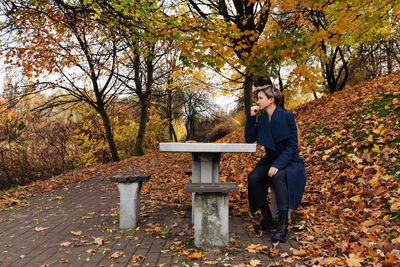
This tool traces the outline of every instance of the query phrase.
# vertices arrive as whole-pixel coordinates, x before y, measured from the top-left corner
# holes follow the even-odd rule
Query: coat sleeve
[[[253,116],[247,115],[245,129],[245,139],[246,143],[254,143],[257,139],[257,131],[256,116]]]
[[[297,129],[294,116],[292,113],[288,113],[287,117],[287,121],[290,131],[291,135],[288,139],[286,146],[282,152],[277,159],[273,162],[272,166],[278,169],[278,170],[286,168],[289,163],[293,158],[293,157],[297,152],[298,140],[297,133]]]

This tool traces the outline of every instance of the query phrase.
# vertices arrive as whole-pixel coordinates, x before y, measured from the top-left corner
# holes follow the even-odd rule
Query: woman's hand
[[[278,171],[278,169],[274,167],[270,167],[270,168],[268,172],[268,176],[271,177],[277,173]]]
[[[255,116],[259,111],[259,107],[257,106],[252,106],[251,109],[250,114],[251,116]]]

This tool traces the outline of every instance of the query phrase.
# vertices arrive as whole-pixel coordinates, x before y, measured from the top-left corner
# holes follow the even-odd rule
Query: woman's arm
[[[287,121],[290,131],[291,135],[288,140],[286,146],[282,152],[277,159],[273,162],[272,166],[280,170],[286,168],[286,167],[292,159],[293,157],[297,152],[298,141],[297,134],[297,129],[294,116],[292,113],[288,113],[287,117]]]
[[[257,131],[256,116],[253,116],[247,115],[245,129],[245,139],[246,143],[254,143],[257,139]]]

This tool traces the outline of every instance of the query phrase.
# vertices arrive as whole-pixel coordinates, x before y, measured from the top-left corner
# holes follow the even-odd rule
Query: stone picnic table
[[[192,183],[185,186],[185,192],[192,192],[192,220],[195,230],[195,242],[196,246],[224,246],[228,243],[229,235],[229,203],[228,193],[233,192],[238,190],[235,184],[219,183],[220,163],[221,153],[254,153],[257,149],[256,144],[234,143],[160,143],[159,148],[160,152],[192,153]]]
[[[221,153],[249,153],[256,152],[257,149],[256,144],[238,143],[160,143],[159,148],[160,152],[175,152],[192,153],[192,183],[219,183],[220,159]]]

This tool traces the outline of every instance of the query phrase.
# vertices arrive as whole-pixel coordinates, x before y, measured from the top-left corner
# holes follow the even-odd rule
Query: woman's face
[[[274,99],[273,97],[269,98],[266,95],[263,91],[259,91],[258,94],[257,104],[260,110],[265,110],[274,103]]]

